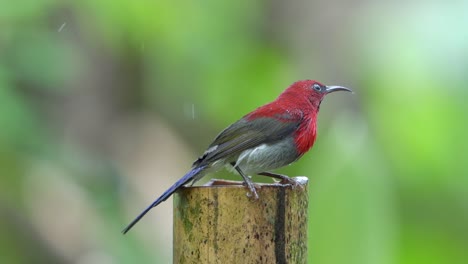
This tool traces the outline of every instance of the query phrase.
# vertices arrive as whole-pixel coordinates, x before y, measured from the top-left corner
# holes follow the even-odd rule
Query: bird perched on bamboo
[[[239,174],[243,179],[251,194],[255,199],[259,198],[254,185],[248,175],[257,174],[281,179],[285,183],[295,183],[292,179],[284,175],[276,174],[268,171],[288,165],[297,160],[309,150],[315,142],[317,130],[317,117],[322,100],[327,94],[338,91],[352,91],[348,88],[340,86],[326,86],[314,80],[302,80],[292,84],[272,102],[257,108],[223,130],[214,140],[203,154],[193,164],[191,170],[168,189],[129,224],[122,232],[126,233],[150,210],[165,200],[181,187],[189,183],[193,184],[207,174],[217,171],[225,167]]]

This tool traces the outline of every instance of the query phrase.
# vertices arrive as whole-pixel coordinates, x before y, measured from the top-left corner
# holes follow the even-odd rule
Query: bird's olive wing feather
[[[220,159],[235,160],[239,154],[245,150],[258,146],[265,143],[272,143],[291,135],[298,127],[301,121],[301,118],[295,118],[288,114],[284,114],[279,117],[278,115],[273,118],[267,117],[257,118],[253,120],[248,120],[244,118],[236,122],[224,130],[218,135],[205,153],[198,160],[194,162],[194,166],[197,166],[210,163]]]

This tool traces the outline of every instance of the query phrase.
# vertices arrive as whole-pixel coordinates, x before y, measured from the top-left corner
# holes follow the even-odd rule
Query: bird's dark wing
[[[273,115],[273,117],[260,117],[253,120],[249,120],[245,117],[236,122],[228,127],[219,134],[208,148],[208,150],[192,165],[197,166],[211,163],[217,160],[226,158],[234,160],[243,151],[260,145],[266,143],[271,143],[284,138],[292,134],[297,129],[300,124],[302,117],[295,115],[294,116],[288,113],[280,113],[282,114]]]

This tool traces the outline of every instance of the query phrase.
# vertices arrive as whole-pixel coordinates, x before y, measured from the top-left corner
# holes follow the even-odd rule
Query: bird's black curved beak
[[[327,94],[330,93],[338,91],[347,91],[352,93],[354,92],[350,89],[342,86],[326,86],[326,90],[325,91]]]

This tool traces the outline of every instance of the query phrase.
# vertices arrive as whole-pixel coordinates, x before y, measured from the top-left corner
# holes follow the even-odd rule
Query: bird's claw
[[[293,189],[294,188],[297,186],[301,186],[302,187],[300,183],[298,182],[293,178],[289,177],[285,175],[268,172],[260,172],[262,173],[257,173],[260,175],[270,177],[274,179],[275,183],[278,183],[282,185],[291,185]],[[277,180],[279,181],[276,181]]]
[[[257,200],[259,199],[259,196],[256,190],[255,185],[247,182],[242,183],[247,186],[249,188],[249,192],[247,193],[247,197],[251,198],[255,198],[253,199]]]
[[[284,177],[277,183],[284,185],[291,185],[294,190],[296,187],[300,187],[302,189],[304,188],[302,184],[301,184],[293,178],[289,177]]]

